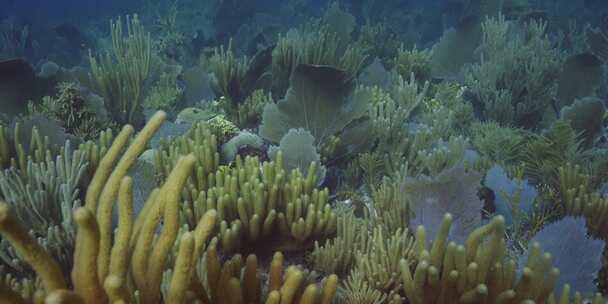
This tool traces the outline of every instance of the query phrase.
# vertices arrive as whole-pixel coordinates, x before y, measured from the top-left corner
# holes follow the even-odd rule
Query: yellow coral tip
[[[10,212],[8,204],[7,204],[3,202],[1,203],[0,204],[0,223],[5,222],[9,217]]]
[[[92,213],[87,209],[83,207],[79,207],[81,208],[78,208],[74,211],[73,216],[76,222],[82,223],[88,221],[91,216],[92,218]]]
[[[162,111],[157,111],[150,119],[150,121],[157,120],[157,119],[161,120],[165,120],[167,116],[167,113],[161,110]]]
[[[124,125],[121,132],[126,132],[133,133],[134,131],[134,127],[132,125],[128,124],[127,124],[125,125]]]

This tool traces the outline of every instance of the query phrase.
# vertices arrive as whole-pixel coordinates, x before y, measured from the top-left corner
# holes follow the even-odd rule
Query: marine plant
[[[91,80],[95,90],[103,97],[107,109],[118,124],[132,123],[137,124],[142,120],[141,113],[141,107],[145,96],[144,91],[144,85],[150,74],[151,68],[154,64],[152,54],[150,33],[146,32],[137,15],[126,16],[126,34],[123,29],[123,21],[120,17],[115,21],[110,22],[112,46],[110,50],[96,57],[91,53],[89,57],[91,68]]]

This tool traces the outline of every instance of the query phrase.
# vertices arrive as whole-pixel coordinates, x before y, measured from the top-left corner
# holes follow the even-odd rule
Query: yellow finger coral
[[[512,260],[505,261],[506,254],[504,234],[505,230],[504,217],[496,217],[488,224],[477,229],[470,234],[464,245],[458,245],[452,242],[447,243],[447,237],[452,221],[451,215],[446,213],[430,249],[426,243],[425,229],[420,225],[417,232],[418,255],[415,260],[402,259],[400,263],[403,289],[410,303],[453,303],[456,299],[461,303],[555,303],[555,296],[552,294],[560,271],[551,267],[551,254],[542,253],[539,244],[535,245],[521,274],[517,275],[517,263]],[[559,303],[570,303],[570,287],[565,287],[559,298]],[[597,294],[591,303],[603,303],[601,295]],[[579,293],[575,298],[575,303],[583,303]]]
[[[173,141],[162,144],[160,151],[156,154],[155,165],[161,176],[166,177],[180,155],[193,154],[197,157],[195,167],[181,196],[186,201],[182,206],[182,216],[191,228],[207,210],[217,209],[220,226],[219,238],[224,252],[233,252],[242,250],[254,242],[271,239],[274,249],[281,250],[306,247],[312,244],[313,239],[326,237],[334,233],[337,225],[336,216],[328,201],[329,193],[328,189],[316,189],[317,181],[317,163],[311,163],[305,177],[298,169],[288,173],[284,170],[282,153],[278,152],[274,161],[261,163],[258,158],[248,157],[243,159],[238,156],[233,166],[220,166],[216,138],[208,128],[200,124],[191,129],[186,135]]]
[[[131,143],[120,157],[134,129],[125,126],[101,161],[87,193],[85,206],[74,210],[74,219],[78,226],[78,233],[72,278],[73,289],[68,289],[64,274],[58,264],[26,231],[11,213],[7,204],[0,202],[0,234],[14,246],[20,257],[33,267],[43,286],[0,281],[0,303],[174,303],[189,303],[199,301],[206,303],[262,303],[261,282],[255,255],[247,259],[243,281],[240,281],[240,256],[236,256],[223,266],[220,265],[215,243],[206,251],[206,268],[207,280],[202,280],[194,273],[201,254],[216,225],[218,214],[214,209],[209,209],[202,215],[192,231],[180,231],[179,226],[180,195],[197,161],[193,154],[180,157],[161,188],[153,191],[137,219],[133,220],[133,180],[126,175],[127,170],[165,118],[165,113],[157,113]],[[322,289],[312,283],[301,294],[304,272],[291,267],[283,278],[283,255],[277,254],[273,263],[270,281],[278,287],[270,292],[269,301],[279,300],[283,303],[330,303],[337,289],[337,277],[330,276]],[[113,235],[111,229],[101,227],[108,223],[115,199],[118,201],[119,219],[117,228]],[[174,261],[170,253],[177,239],[178,245]],[[173,269],[167,272],[167,263],[174,263]],[[164,280],[163,272],[171,274],[169,280]],[[160,234],[155,233],[162,218]],[[166,293],[161,291],[163,286],[168,286]]]

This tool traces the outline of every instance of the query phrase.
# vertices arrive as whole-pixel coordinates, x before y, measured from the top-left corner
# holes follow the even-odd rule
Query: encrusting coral
[[[153,190],[138,217],[133,220],[133,179],[125,174],[165,119],[166,113],[157,112],[134,139],[130,140],[133,128],[128,125],[124,127],[100,162],[85,196],[85,205],[74,210],[74,220],[79,228],[75,244],[74,265],[71,275],[72,288],[58,264],[27,232],[6,203],[0,203],[0,234],[11,242],[19,256],[35,269],[42,286],[27,283],[12,285],[21,288],[16,290],[2,284],[0,302],[19,303],[35,302],[58,303],[182,303],[198,299],[205,304],[204,287],[194,273],[194,268],[220,216],[214,209],[210,209],[201,216],[192,231],[180,231],[180,194],[195,166],[196,157],[192,154],[180,157],[162,187]],[[252,287],[260,283],[255,256],[248,257],[243,282],[245,288],[241,288],[238,279],[241,258],[237,256],[223,266],[223,270],[218,262],[214,242],[207,252],[207,282],[209,290],[222,298],[211,298],[214,303],[240,303],[236,293],[241,291],[245,300],[261,303],[261,289],[256,294]],[[267,303],[331,303],[337,286],[337,276],[330,276],[322,289],[313,284],[309,285],[300,293],[299,288],[303,283],[303,273],[296,268],[290,268],[282,275],[283,259],[279,252],[272,261]],[[170,262],[170,252],[178,239],[178,248],[170,281],[166,294],[160,294],[166,263]],[[111,213],[116,200],[119,216],[118,225],[113,235],[111,227]],[[160,233],[156,236],[156,230],[162,218]]]

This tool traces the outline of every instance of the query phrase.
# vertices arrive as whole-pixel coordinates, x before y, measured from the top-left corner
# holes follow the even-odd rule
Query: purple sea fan
[[[520,272],[526,264],[530,248],[534,242],[539,242],[543,252],[551,253],[552,257],[552,265],[560,270],[560,276],[557,283],[555,293],[559,295],[564,284],[568,283],[573,291],[578,291],[585,295],[591,295],[597,290],[594,281],[598,272],[602,266],[601,259],[604,242],[600,240],[588,239],[585,218],[568,216],[561,220],[551,224],[547,225],[541,230],[530,240],[528,249],[525,254],[520,257],[519,262]]]
[[[482,225],[481,216],[482,201],[478,198],[477,193],[482,177],[480,173],[471,170],[467,171],[461,166],[456,166],[444,170],[435,177],[424,176],[416,178],[407,178],[404,183],[404,190],[408,195],[412,209],[415,213],[415,217],[410,224],[413,232],[418,225],[424,225],[428,236],[434,237],[445,213],[451,213],[454,219],[448,239],[463,244],[470,232]]]

